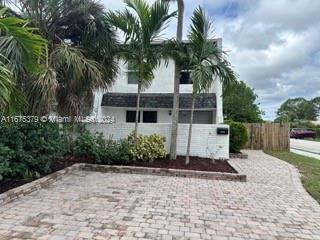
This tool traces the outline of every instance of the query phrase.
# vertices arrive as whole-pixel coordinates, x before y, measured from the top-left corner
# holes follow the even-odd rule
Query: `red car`
[[[290,138],[302,139],[309,138],[316,138],[316,132],[311,129],[294,128],[292,130],[291,128],[290,134]]]

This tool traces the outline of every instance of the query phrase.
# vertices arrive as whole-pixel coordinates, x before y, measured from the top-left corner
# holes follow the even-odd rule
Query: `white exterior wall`
[[[154,71],[154,78],[150,87],[143,92],[148,93],[174,93],[174,60],[169,60],[167,64],[163,60],[158,68]],[[128,84],[127,71],[127,64],[123,61],[119,60],[119,71],[116,77],[114,85],[108,90],[108,92],[129,93],[137,93],[137,84]],[[216,93],[216,98],[217,112],[215,122],[218,123],[223,123],[222,88],[220,81],[217,78],[213,83],[209,91],[211,93]],[[94,115],[98,117],[105,116],[105,111],[101,105],[103,93],[107,91],[100,90],[95,92],[95,96]],[[180,93],[192,93],[192,84],[180,84]],[[222,48],[222,39],[217,39],[218,46]]]
[[[174,60],[169,60],[167,65],[163,60],[160,65],[154,72],[154,78],[149,88],[142,91],[145,93],[174,93]],[[119,60],[119,71],[116,78],[114,85],[108,90],[109,92],[130,93],[137,93],[137,84],[128,84],[127,68],[127,64],[123,61]],[[180,93],[192,93],[192,84],[180,84]],[[214,84],[220,81],[214,81],[214,83],[208,92],[212,93],[216,93],[218,89],[216,88],[220,87],[219,84]]]
[[[207,157],[218,159],[229,159],[229,135],[217,135],[217,127],[224,127],[229,128],[229,125],[217,124],[193,124],[191,147],[190,151],[192,156]],[[114,124],[87,124],[86,126],[92,133],[99,132],[103,133],[106,138],[112,137],[114,140],[118,140],[122,138],[126,138],[134,129],[134,123],[118,123]],[[171,124],[169,123],[161,124],[163,123],[141,123],[139,126],[138,132],[147,135],[157,133],[166,138],[165,147],[168,153],[170,148]],[[179,124],[178,134],[177,155],[185,155],[187,146],[189,124]]]

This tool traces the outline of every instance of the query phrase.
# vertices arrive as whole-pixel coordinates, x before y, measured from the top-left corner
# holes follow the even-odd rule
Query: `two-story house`
[[[119,72],[112,88],[107,91],[100,90],[95,93],[95,98],[94,115],[99,118],[106,116],[114,117],[116,123],[112,125],[103,125],[101,131],[116,138],[125,137],[129,130],[132,132],[136,114],[137,86],[137,73],[130,67],[130,63],[119,61]],[[196,97],[194,117],[194,129],[192,135],[191,155],[198,155],[217,158],[228,158],[229,135],[224,135],[218,136],[216,127],[228,127],[223,125],[222,85],[217,78],[213,83],[209,92]],[[166,137],[166,147],[168,148],[170,140],[170,132],[172,120],[173,97],[174,85],[174,61],[170,59],[168,63],[162,62],[158,68],[154,71],[154,78],[150,87],[141,93],[139,125],[139,134],[160,133]],[[185,154],[184,149],[187,147],[183,145],[187,138],[187,130],[190,119],[192,96],[192,85],[191,72],[187,69],[182,69],[180,76],[179,124],[178,133],[178,154]],[[216,140],[209,143],[206,142],[208,137],[211,138],[215,136]],[[221,39],[216,39],[216,44],[221,47]],[[217,145],[208,150],[210,144]],[[192,151],[197,147],[202,149]]]

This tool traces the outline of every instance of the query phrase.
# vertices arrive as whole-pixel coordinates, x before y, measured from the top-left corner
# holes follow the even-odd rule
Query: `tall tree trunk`
[[[170,154],[170,158],[171,160],[176,159],[177,143],[178,128],[179,114],[179,97],[180,75],[180,67],[175,62],[174,83],[174,95],[173,100],[172,121],[171,137]],[[184,1],[182,0],[177,0],[178,8],[178,16],[177,31],[176,38],[177,42],[182,42],[183,26],[184,5]]]
[[[141,87],[139,83],[138,85],[137,99],[136,106],[136,114],[135,121],[134,138],[134,144],[135,148],[137,147],[137,143],[138,127],[139,118],[140,106],[140,101]],[[134,156],[134,160],[136,159]]]
[[[188,140],[187,151],[186,155],[186,159],[185,164],[188,165],[190,161],[190,151],[192,135],[193,116],[194,116],[195,99],[195,97],[193,94],[192,99],[192,105],[190,119],[189,127]]]

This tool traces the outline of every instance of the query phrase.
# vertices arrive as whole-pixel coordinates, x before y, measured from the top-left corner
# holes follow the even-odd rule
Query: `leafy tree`
[[[189,164],[190,149],[191,143],[192,127],[195,104],[195,97],[200,94],[209,92],[210,87],[215,79],[219,79],[223,84],[228,85],[236,82],[236,76],[228,61],[225,56],[225,53],[211,40],[212,26],[213,28],[212,21],[205,15],[204,10],[199,6],[194,12],[191,19],[192,21],[188,36],[189,42],[187,49],[188,50],[187,54],[188,63],[190,67],[193,84],[193,91],[191,115],[190,119],[188,141],[186,157],[186,164]]]
[[[294,99],[289,99],[283,103],[277,111],[277,118],[274,120],[277,122],[294,122],[304,120],[316,120],[317,115],[316,114],[316,110],[314,104],[310,101],[305,100],[307,99],[301,98],[292,98]]]
[[[248,123],[263,122],[261,115],[264,113],[259,108],[258,104],[256,103],[258,96],[254,93],[254,89],[249,87],[242,81],[236,84],[232,84],[232,85],[224,88],[223,105],[224,115],[227,119],[232,120],[238,122],[250,122]]]
[[[179,116],[179,107],[180,75],[180,68],[179,64],[175,63],[174,82],[174,97],[173,102],[172,121],[171,136],[170,155],[170,159],[176,159],[177,141],[178,128]],[[177,1],[178,11],[177,31],[176,32],[176,40],[178,43],[182,43],[183,27],[184,5],[184,1],[182,0],[175,0]],[[163,1],[170,2],[175,1],[173,0],[165,0]]]
[[[109,12],[109,20],[115,27],[122,31],[125,36],[125,42],[122,46],[119,52],[120,57],[132,65],[132,67],[136,72],[138,77],[137,81],[137,95],[136,112],[134,136],[134,141],[136,145],[137,143],[138,124],[140,105],[140,98],[141,92],[148,88],[151,84],[154,77],[154,71],[160,63],[162,55],[161,49],[155,47],[152,43],[158,39],[162,31],[167,25],[169,21],[176,13],[169,13],[169,5],[159,0],[152,4],[151,6],[142,0],[125,0],[127,7],[123,12]]]
[[[18,79],[17,73],[20,69],[18,68],[23,68],[25,72],[32,74],[38,70],[40,65],[38,64],[45,56],[47,45],[46,40],[34,33],[35,29],[27,26],[27,21],[19,18],[10,16],[10,11],[8,15],[6,7],[0,10],[0,112],[8,114],[19,111],[24,103],[24,98],[22,94],[16,86],[17,84],[16,80]],[[15,63],[20,62],[19,66]]]
[[[25,61],[21,56],[25,50],[20,41],[13,38],[0,39],[0,52],[13,63],[13,72],[17,79],[19,87],[24,90],[28,100],[30,113],[41,115],[53,110],[57,111],[62,115],[75,115],[84,114],[89,111],[90,104],[92,100],[93,90],[97,88],[106,88],[111,85],[117,68],[113,57],[116,41],[114,33],[110,27],[106,17],[102,6],[92,0],[46,0],[28,1],[18,0],[15,4],[22,16],[29,19],[31,25],[37,28],[40,34],[47,39],[49,44],[45,60],[41,62],[43,67],[34,74],[26,74]],[[56,109],[52,108],[56,105]]]
[[[313,104],[316,110],[318,118],[319,116],[320,118],[320,97],[317,97],[312,100],[311,101]]]

